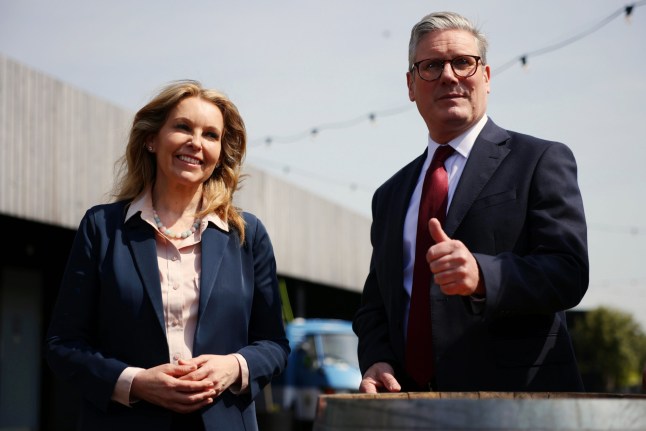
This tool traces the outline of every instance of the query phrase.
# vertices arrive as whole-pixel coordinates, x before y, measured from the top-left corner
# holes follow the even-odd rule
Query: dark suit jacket
[[[80,428],[91,430],[169,430],[171,415],[169,411],[145,402],[137,402],[129,408],[112,401],[111,396],[119,375],[128,366],[147,368],[170,362],[165,329],[154,229],[136,215],[124,223],[127,202],[119,202],[90,209],[81,222],[69,259],[47,337],[47,361],[57,375],[80,390],[82,397]],[[237,396],[227,391],[201,412],[207,430],[243,430],[257,429],[253,399],[272,377],[284,369],[289,349],[283,327],[273,250],[264,226],[253,215],[244,214],[246,225],[246,241],[241,247],[237,231],[225,232],[210,223],[203,234],[199,312],[193,348],[193,355],[239,353],[247,360],[250,376],[249,393]]]
[[[585,218],[576,176],[576,163],[570,150],[564,145],[504,130],[489,120],[475,142],[454,195],[443,228],[450,237],[462,241],[475,256],[486,286],[486,301],[482,304],[474,303],[470,298],[443,295],[436,284],[431,284],[431,312],[437,391],[576,391],[583,390],[563,312],[579,303],[587,289],[589,273]],[[391,364],[404,390],[416,389],[403,369],[405,348],[403,319],[407,297],[403,287],[403,225],[410,198],[427,154],[423,154],[396,174],[377,190],[373,199],[373,222],[371,230],[373,253],[360,308],[355,316],[354,328],[359,338],[359,357],[362,373],[375,362],[383,361]]]

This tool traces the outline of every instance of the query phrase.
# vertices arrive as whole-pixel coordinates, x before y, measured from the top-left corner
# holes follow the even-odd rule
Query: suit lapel
[[[154,234],[151,227],[136,215],[127,224],[130,228],[126,230],[129,247],[143,284],[154,309],[160,325],[165,334],[165,328],[158,263],[157,259],[156,242]]]
[[[210,298],[215,294],[213,291],[220,267],[229,242],[232,237],[237,238],[237,236],[231,234],[223,231],[213,226],[209,226],[204,231],[202,235],[200,294],[199,301],[199,314],[196,332],[197,336],[200,321]]]
[[[470,208],[498,167],[510,151],[507,141],[510,137],[507,132],[489,120],[476,140],[470,154],[452,200],[447,216],[444,229],[448,236],[452,237]]]
[[[403,233],[405,220],[411,198],[413,193],[423,165],[426,158],[427,150],[421,155],[408,165],[409,168],[403,171],[403,176],[395,187],[393,191],[392,207],[395,217],[390,223],[391,228],[387,245],[390,250],[400,250],[399,256],[395,261],[398,266],[391,273],[398,278],[394,282],[398,285],[403,285]]]

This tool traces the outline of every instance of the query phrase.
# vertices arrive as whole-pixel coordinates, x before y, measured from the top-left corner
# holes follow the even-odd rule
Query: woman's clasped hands
[[[210,404],[227,389],[240,381],[241,372],[239,363],[235,355],[202,355],[186,360],[179,360],[178,364],[165,364],[142,371],[136,374],[133,380],[130,392],[132,400],[143,400],[163,407],[178,413],[190,413]]]

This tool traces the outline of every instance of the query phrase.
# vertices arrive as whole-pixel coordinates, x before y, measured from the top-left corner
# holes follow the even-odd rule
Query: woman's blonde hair
[[[196,97],[210,102],[219,108],[223,116],[224,126],[219,163],[211,176],[203,183],[203,202],[198,218],[213,212],[238,231],[241,244],[245,238],[244,222],[239,209],[233,206],[233,194],[238,188],[241,167],[246,151],[246,131],[244,123],[235,105],[224,95],[217,91],[203,88],[199,82],[191,80],[184,80],[174,82],[164,87],[160,93],[136,113],[133,121],[125,154],[118,161],[118,178],[115,184],[113,195],[116,200],[132,200],[146,189],[154,184],[156,172],[156,157],[145,149],[146,143],[160,131],[172,109],[185,98]]]

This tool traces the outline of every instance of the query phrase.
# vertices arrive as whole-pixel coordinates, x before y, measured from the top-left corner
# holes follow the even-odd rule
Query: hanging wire
[[[646,227],[634,226],[606,225],[608,224],[589,224],[589,228],[597,231],[601,231],[616,234],[624,234],[634,236],[638,236],[646,234]]]
[[[323,182],[327,184],[334,184],[343,188],[348,188],[352,191],[362,191],[371,193],[375,190],[370,186],[354,182],[350,183],[346,181],[328,177],[328,176],[312,172],[307,170],[271,160],[255,156],[251,156],[252,160],[257,163],[256,166],[263,167],[270,166],[281,171],[286,174],[294,174],[312,179]]]
[[[294,143],[310,137],[316,137],[322,130],[343,129],[353,127],[365,121],[369,121],[374,122],[378,118],[397,115],[410,110],[415,106],[412,104],[408,104],[400,107],[371,112],[353,119],[323,124],[293,135],[283,136],[271,136],[250,140],[248,145],[253,146],[264,144],[270,145],[276,143]],[[619,16],[624,15],[628,19],[632,14],[635,8],[646,5],[646,0],[642,0],[625,6],[617,10],[590,28],[580,33],[555,44],[526,53],[512,59],[497,68],[493,69],[493,73],[500,74],[518,63],[523,67],[527,66],[530,57],[535,57],[561,49],[588,36],[602,28],[613,20]]]
[[[343,129],[353,127],[365,121],[375,122],[377,118],[398,115],[413,108],[414,104],[408,104],[400,107],[376,111],[348,120],[336,122],[325,123],[296,134],[287,136],[269,136],[248,141],[250,146],[265,144],[270,145],[277,143],[294,143],[310,137],[316,137],[321,131],[337,129]],[[500,74],[519,62],[522,67],[527,66],[530,57],[535,57],[561,49],[586,37],[597,31],[621,15],[625,15],[626,19],[630,18],[635,8],[646,5],[646,0],[641,0],[619,9],[590,28],[580,33],[555,44],[526,53],[507,62],[493,70],[493,73]],[[350,183],[289,165],[258,157],[252,156],[252,160],[260,162],[260,166],[272,166],[287,174],[295,174],[330,184],[334,184],[355,191],[373,192],[375,188],[354,182]],[[640,236],[646,234],[646,228],[637,226],[597,225],[593,224],[588,227],[596,230],[635,236]]]
[[[360,116],[353,119],[337,122],[325,123],[294,135],[286,136],[268,136],[264,138],[250,140],[248,145],[253,146],[264,144],[270,145],[276,143],[294,143],[309,137],[316,137],[320,132],[325,130],[342,129],[353,127],[365,121],[375,122],[377,118],[392,116],[400,114],[413,108],[412,104],[408,104],[400,107],[371,112],[365,115]]]
[[[626,6],[614,12],[589,29],[567,39],[552,45],[529,52],[507,62],[492,71],[495,74],[499,74],[510,68],[520,61],[522,66],[526,66],[529,57],[537,57],[541,55],[561,49],[569,45],[586,37],[599,30],[619,16],[625,14],[626,18],[630,17],[634,8],[646,4],[646,0],[642,0],[642,1]]]

